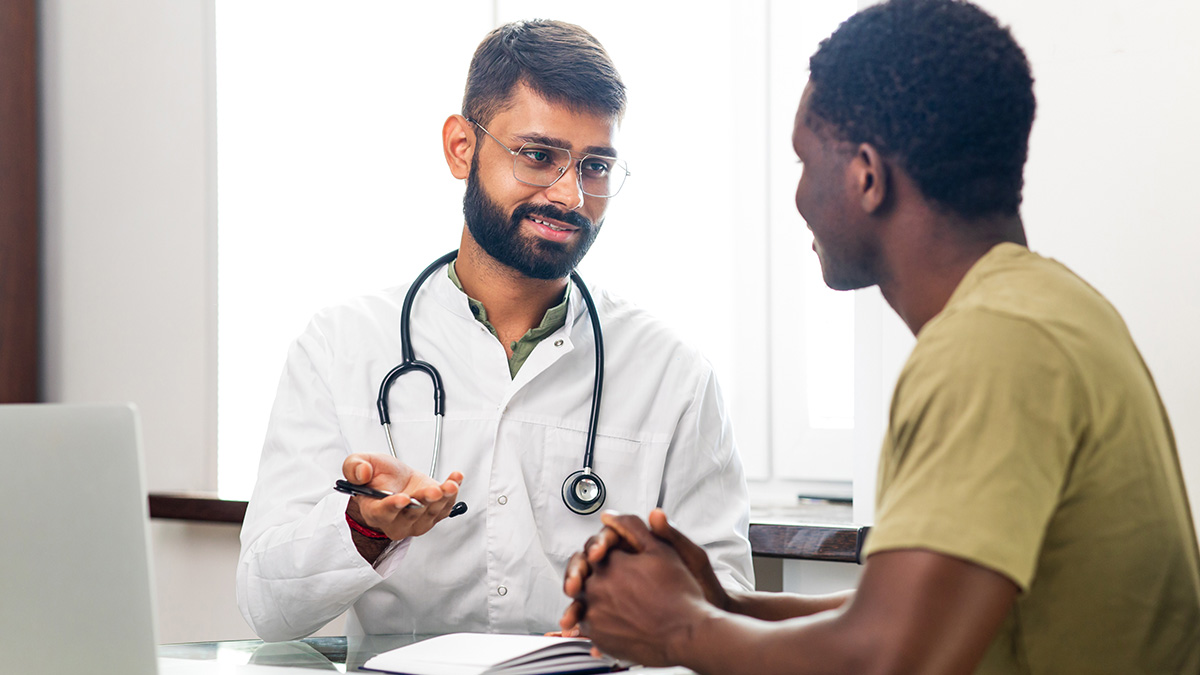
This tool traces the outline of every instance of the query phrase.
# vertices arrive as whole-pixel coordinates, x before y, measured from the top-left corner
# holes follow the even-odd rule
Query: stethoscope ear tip
[[[457,502],[452,508],[450,512],[448,517],[452,518],[463,514],[467,512],[468,508],[465,502]]]

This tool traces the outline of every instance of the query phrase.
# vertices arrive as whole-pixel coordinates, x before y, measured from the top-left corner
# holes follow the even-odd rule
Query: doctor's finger
[[[455,497],[459,492],[463,478],[461,473],[454,472],[439,486],[444,495],[448,497]]]
[[[412,498],[417,500],[427,507],[433,506],[446,499],[447,495],[443,490],[441,486],[433,485],[411,490],[410,494]]]
[[[459,484],[452,480],[448,480],[440,485],[432,485],[413,492],[413,496],[429,507],[431,514],[440,514],[444,507],[447,510],[453,506],[459,492]]]
[[[426,504],[422,509],[407,509],[401,514],[397,516],[397,521],[401,521],[401,525],[406,532],[408,536],[421,536],[429,531],[448,515],[449,510],[443,501]]]
[[[454,506],[457,500],[457,489],[450,493],[444,493],[440,499],[426,501],[426,507],[420,515],[420,524],[428,530],[442,520],[448,517]]]
[[[615,512],[606,512],[601,515],[602,523],[617,532],[623,541],[635,552],[641,552],[657,545],[657,541],[647,526],[639,517],[626,514],[619,514]]]
[[[364,510],[369,509],[380,517],[394,520],[420,510],[422,503],[407,493],[399,492],[380,500],[370,499],[363,499],[361,505]],[[417,504],[421,505],[414,508],[409,507]]]

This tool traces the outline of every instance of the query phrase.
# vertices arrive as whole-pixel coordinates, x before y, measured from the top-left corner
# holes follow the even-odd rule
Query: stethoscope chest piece
[[[603,481],[588,469],[584,469],[572,473],[564,482],[562,488],[562,497],[565,504],[572,512],[582,515],[590,514],[598,510],[605,501],[606,491]]]

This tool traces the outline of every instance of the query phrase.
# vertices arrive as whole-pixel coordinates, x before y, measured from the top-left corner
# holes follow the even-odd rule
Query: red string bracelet
[[[388,535],[382,532],[365,526],[357,522],[347,513],[345,517],[350,528],[355,532],[365,537],[378,540],[389,539]]]

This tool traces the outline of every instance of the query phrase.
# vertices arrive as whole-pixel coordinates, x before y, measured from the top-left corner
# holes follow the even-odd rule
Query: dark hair
[[[626,103],[625,87],[610,57],[597,39],[578,25],[552,20],[513,21],[490,32],[479,45],[471,61],[464,96],[462,114],[484,125],[506,107],[517,84],[523,83],[548,101],[569,106],[574,110],[615,117],[619,121],[623,116]]]
[[[811,90],[807,123],[810,127],[831,126],[835,137],[855,143],[871,143],[885,156],[896,160],[912,177],[926,197],[965,217],[1018,214],[1029,135],[1035,112],[1032,75],[1024,53],[1007,29],[977,6],[961,0],[891,0],[854,14],[823,42],[810,60]]]

